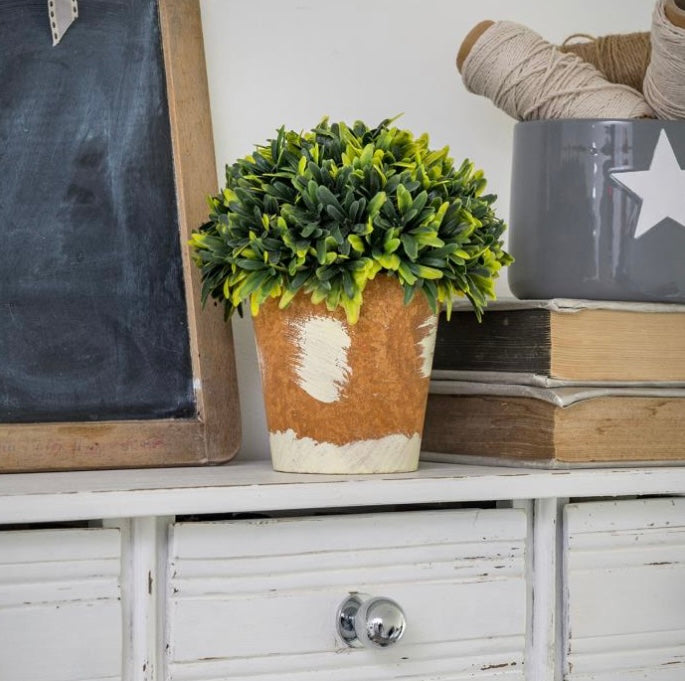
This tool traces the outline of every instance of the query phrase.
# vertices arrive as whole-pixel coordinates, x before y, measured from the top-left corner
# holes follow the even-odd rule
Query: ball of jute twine
[[[645,98],[660,119],[685,119],[685,27],[675,25],[668,17],[666,13],[667,0],[658,0],[652,17],[652,53],[650,62],[646,72],[643,87]]]
[[[642,92],[644,77],[650,62],[651,50],[651,37],[649,32],[635,32],[637,33],[617,34],[595,37],[583,34],[575,34],[568,37],[559,48],[562,52],[575,54],[598,69],[609,82],[626,85]]]
[[[513,22],[501,21],[492,24],[476,41],[462,64],[462,76],[466,87],[469,91],[488,97],[501,109],[518,120],[569,118],[630,118],[649,117],[653,115],[650,108],[640,93],[625,85],[611,83],[592,65],[573,54],[565,53],[541,38],[538,34],[524,26]]]

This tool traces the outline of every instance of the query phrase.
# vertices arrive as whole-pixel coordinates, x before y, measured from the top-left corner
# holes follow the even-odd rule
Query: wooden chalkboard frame
[[[237,382],[231,327],[224,322],[221,310],[212,306],[201,309],[199,270],[191,263],[187,242],[193,229],[207,218],[206,196],[216,192],[216,173],[199,0],[158,0],[158,4],[171,130],[179,225],[196,413],[193,418],[54,423],[0,424],[0,472],[11,472],[190,465],[226,462],[238,451],[241,437]]]

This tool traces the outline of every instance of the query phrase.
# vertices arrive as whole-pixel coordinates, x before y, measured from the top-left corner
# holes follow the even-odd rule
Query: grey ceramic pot
[[[515,129],[508,248],[517,261],[509,268],[510,289],[518,298],[571,298],[674,302],[685,303],[685,129],[684,121],[626,120],[555,120],[518,123]]]

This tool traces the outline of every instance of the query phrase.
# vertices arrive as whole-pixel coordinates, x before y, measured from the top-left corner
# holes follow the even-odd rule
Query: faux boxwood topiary
[[[372,129],[360,121],[351,126],[326,120],[305,134],[280,129],[276,137],[226,168],[226,187],[210,200],[210,220],[192,235],[193,260],[201,268],[203,304],[210,296],[224,303],[227,318],[249,298],[253,315],[267,298],[276,297],[284,308],[300,290],[309,295],[314,303],[325,303],[330,310],[342,305],[351,324],[359,318],[365,284],[382,271],[396,278],[403,289],[406,303],[420,290],[434,311],[458,296],[467,296],[479,318],[489,296],[494,298],[494,281],[501,267],[513,261],[504,250],[501,238],[506,226],[493,212],[495,196],[482,194],[487,181],[468,159],[456,169],[447,147],[432,152],[427,134],[416,138],[411,132],[394,127],[388,118]]]

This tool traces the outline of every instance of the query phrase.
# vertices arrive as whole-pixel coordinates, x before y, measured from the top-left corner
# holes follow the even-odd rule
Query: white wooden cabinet
[[[494,679],[491,669],[510,668],[509,678],[522,681],[526,626],[525,544],[527,527],[525,512],[516,509],[402,512],[174,525],[170,548],[169,649],[170,679],[258,678],[262,681],[309,681],[324,677],[332,681],[344,681],[352,677],[386,681],[392,679]],[[336,609],[351,591],[392,598],[403,607],[408,623],[405,637],[387,650],[348,649],[335,635]]]
[[[93,529],[61,529],[0,532],[0,679],[10,681],[69,681],[83,679],[115,681],[121,678],[121,656],[122,616],[120,587],[121,553],[120,533],[115,530]]]
[[[571,504],[565,508],[564,539],[564,655],[564,670],[566,681],[631,681],[636,678],[654,681],[682,681],[685,677],[685,498],[671,498]]]
[[[266,462],[236,462],[222,467],[0,476],[0,681],[251,681],[388,681],[398,679],[421,681],[682,681],[685,676],[685,502],[685,468],[601,469],[554,471],[475,467],[424,462],[417,473],[352,477],[287,475],[273,472]],[[393,598],[405,609],[407,632],[397,644],[381,650],[347,648],[335,631],[337,606],[352,591]]]

